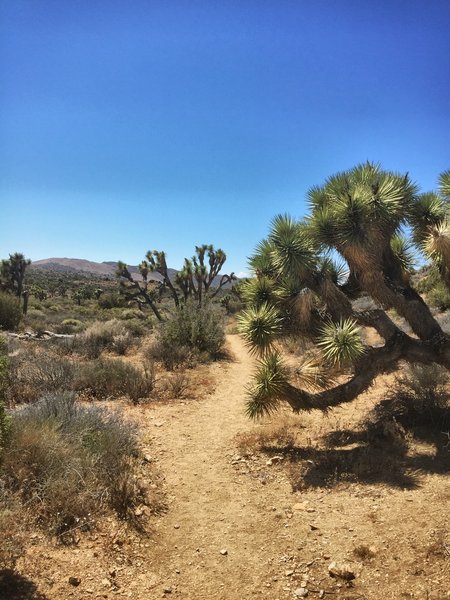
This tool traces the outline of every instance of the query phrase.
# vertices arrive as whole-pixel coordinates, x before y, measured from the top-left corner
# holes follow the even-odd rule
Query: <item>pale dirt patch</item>
[[[112,520],[104,522],[96,533],[81,536],[77,548],[56,547],[39,535],[31,541],[27,554],[18,564],[19,570],[48,600],[128,597],[138,600],[161,598],[244,600],[249,598],[294,599],[294,592],[303,586],[310,591],[308,597],[369,600],[407,598],[436,600],[450,597],[450,564],[448,526],[450,498],[448,473],[416,472],[415,486],[404,488],[393,485],[388,477],[367,483],[332,480],[326,485],[312,485],[293,493],[297,463],[288,464],[289,456],[264,452],[251,445],[264,431],[268,440],[273,439],[273,430],[283,429],[288,441],[313,451],[311,461],[317,460],[314,450],[325,432],[356,422],[381,396],[389,377],[355,402],[326,416],[319,413],[295,416],[284,411],[261,424],[249,421],[245,415],[245,388],[255,364],[237,335],[228,335],[228,345],[235,360],[211,365],[207,378],[215,381],[215,392],[196,400],[158,402],[126,409],[142,428],[142,444],[149,468],[163,475],[166,509],[159,515],[147,515],[148,536],[140,536]],[[350,563],[357,577],[351,584],[330,577],[328,567],[332,561]],[[68,582],[70,575],[82,580],[76,588]]]

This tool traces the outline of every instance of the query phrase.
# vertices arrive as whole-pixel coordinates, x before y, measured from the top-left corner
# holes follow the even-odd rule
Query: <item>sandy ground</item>
[[[245,417],[245,389],[254,366],[239,337],[231,334],[227,339],[233,360],[212,365],[210,375],[216,382],[215,392],[197,400],[161,402],[128,409],[130,414],[142,427],[142,445],[153,485],[163,486],[165,507],[159,515],[148,515],[148,535],[139,535],[110,519],[94,533],[82,535],[77,547],[56,546],[37,533],[17,567],[23,578],[17,580],[17,592],[9,597],[48,600],[128,597],[138,600],[161,598],[244,600],[254,598],[283,599],[299,597],[353,599],[411,598],[436,600],[450,597],[450,549],[449,528],[450,504],[449,473],[442,468],[418,468],[414,473],[415,457],[410,456],[410,474],[401,485],[392,481],[387,473],[377,481],[359,482],[334,480],[332,484],[295,485],[297,463],[287,464],[287,456],[259,451],[243,441],[277,429],[298,427],[307,442],[312,464],[317,458],[309,431],[318,432],[338,426],[377,399],[376,390],[349,406],[326,416],[319,414],[292,416],[282,413],[259,425]],[[329,575],[329,565],[346,563],[356,578],[352,581]],[[432,448],[416,448],[417,452],[433,461]],[[79,585],[71,585],[68,577],[77,577]],[[154,480],[155,469],[161,476],[161,481]]]

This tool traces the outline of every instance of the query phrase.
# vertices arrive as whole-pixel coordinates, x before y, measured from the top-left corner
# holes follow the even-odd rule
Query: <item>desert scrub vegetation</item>
[[[183,364],[191,364],[218,358],[222,352],[225,339],[223,314],[220,308],[211,303],[207,303],[199,307],[197,303],[189,301],[181,305],[171,313],[171,317],[161,324],[157,333],[157,339],[149,350],[151,357],[163,364],[166,369],[171,370]]]
[[[66,357],[58,356],[49,350],[33,347],[19,350],[9,358],[8,371],[8,387],[6,393],[9,405],[34,402],[45,393],[50,392],[62,391],[71,389],[75,370],[75,364]]]
[[[420,364],[410,364],[405,370],[397,376],[385,399],[375,408],[371,417],[372,422],[377,423],[394,420],[406,428],[428,427],[439,434],[450,429],[450,392],[448,387],[449,377],[447,370],[435,364],[428,365]]]
[[[108,359],[104,358],[79,364],[76,370],[73,385],[74,390],[83,394],[88,397],[100,399],[115,398],[126,396],[136,403],[149,398],[155,387],[156,377],[153,362],[145,361],[141,369],[121,359]]]
[[[20,323],[22,318],[22,312],[19,301],[15,295],[0,291],[0,330],[16,330]]]
[[[92,324],[83,332],[76,336],[74,343],[74,350],[90,359],[96,359],[106,350],[123,356],[133,344],[133,337],[129,331],[123,323],[117,319],[114,319],[104,322],[97,321]]]
[[[49,533],[69,540],[71,530],[82,527],[87,528],[93,526],[99,515],[112,510],[121,518],[126,518],[137,502],[143,503],[143,491],[138,488],[134,480],[134,470],[138,454],[136,427],[121,417],[118,413],[91,405],[85,406],[78,403],[71,393],[56,393],[45,396],[35,404],[12,411],[10,434],[4,452],[1,474],[0,501],[0,510],[5,511],[7,506],[19,501],[26,514]]]

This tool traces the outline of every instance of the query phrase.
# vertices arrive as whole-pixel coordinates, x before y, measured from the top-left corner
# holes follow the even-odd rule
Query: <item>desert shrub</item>
[[[177,309],[168,320],[161,325],[156,342],[150,351],[155,359],[160,360],[167,369],[171,370],[194,356],[198,359],[203,360],[217,357],[222,350],[225,338],[223,316],[219,309],[210,304],[199,307],[193,302],[188,302]]]
[[[429,302],[431,306],[435,307],[442,311],[447,310],[450,306],[450,294],[442,282],[438,282],[428,293],[427,297]]]
[[[150,395],[155,387],[155,373],[152,363],[145,364],[143,369],[139,369],[131,364],[119,359],[101,359],[96,361],[83,364],[78,367],[74,382],[74,389],[85,393],[90,396],[102,399],[109,398],[116,398],[122,396],[127,396],[136,403]]]
[[[56,326],[57,333],[68,334],[79,333],[85,328],[85,324],[81,321],[77,319],[72,318],[68,318],[63,320],[60,324]]]
[[[121,308],[126,305],[126,300],[120,293],[116,292],[109,293],[105,293],[100,296],[98,300],[98,304],[100,308],[104,309]]]
[[[21,351],[10,358],[10,375],[7,396],[11,403],[34,402],[45,393],[71,389],[74,373],[74,366],[66,357],[56,356],[52,353],[44,351],[26,352]]]
[[[81,334],[77,336],[74,345],[75,349],[89,358],[98,358],[103,351],[107,350],[121,354],[125,354],[128,348],[132,345],[133,341],[131,334],[127,331],[125,326],[118,319],[114,319],[104,322],[95,322],[90,326]]]
[[[403,427],[420,426],[431,426],[440,430],[450,425],[450,394],[447,386],[449,377],[448,373],[444,368],[434,364],[429,365],[417,364],[408,365],[406,372],[402,375],[398,376],[386,399],[377,406],[370,418],[376,423],[387,420],[400,423]]]
[[[190,380],[186,373],[182,372],[176,372],[164,382],[164,386],[170,398],[178,399],[184,397],[189,388],[190,384]]]
[[[124,324],[128,332],[134,337],[141,337],[146,335],[152,331],[153,326],[152,321],[147,317],[142,318],[134,318],[125,320]]]
[[[19,300],[14,296],[4,292],[0,292],[0,330],[15,330],[20,323],[22,316]]]
[[[20,498],[22,503],[31,508],[39,523],[53,534],[63,535],[75,527],[92,524],[98,514],[111,507],[124,518],[136,499],[137,489],[132,485],[133,471],[133,460],[137,453],[136,429],[133,425],[123,420],[117,413],[92,406],[82,406],[68,393],[59,393],[44,397],[37,403],[13,412],[10,441],[4,457],[3,470],[3,479],[8,492]]]

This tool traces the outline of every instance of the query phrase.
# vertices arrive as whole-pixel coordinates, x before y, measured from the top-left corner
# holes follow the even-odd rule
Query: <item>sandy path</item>
[[[273,521],[273,508],[270,500],[274,492],[289,494],[289,486],[284,490],[270,490],[254,479],[240,475],[232,465],[235,434],[257,427],[244,414],[245,388],[254,365],[238,336],[229,336],[227,341],[235,361],[217,366],[217,388],[213,395],[196,403],[157,409],[154,419],[163,418],[152,437],[158,448],[163,448],[160,461],[161,470],[165,475],[169,495],[173,495],[169,512],[160,524],[152,563],[173,593],[179,592],[183,598],[250,598],[256,591],[274,599],[274,590],[267,590],[268,563],[272,558],[268,549],[272,544],[286,546],[286,531],[281,525],[275,539],[266,530],[267,521]]]

